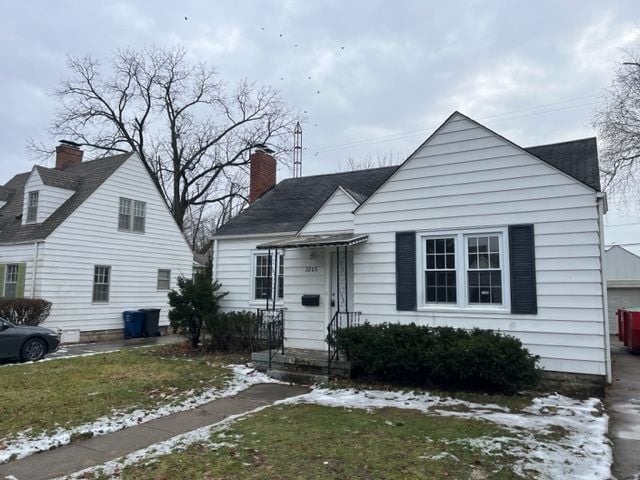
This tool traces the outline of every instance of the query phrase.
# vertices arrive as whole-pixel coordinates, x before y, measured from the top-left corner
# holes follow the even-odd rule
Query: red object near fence
[[[635,309],[633,310],[625,310],[624,321],[625,332],[624,335],[624,342],[631,352],[640,353],[640,309]]]

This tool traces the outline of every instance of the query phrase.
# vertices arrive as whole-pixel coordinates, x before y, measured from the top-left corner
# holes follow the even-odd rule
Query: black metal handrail
[[[257,315],[258,325],[255,334],[254,346],[262,349],[265,343],[268,351],[268,368],[271,369],[273,356],[279,351],[284,355],[284,308],[278,308],[276,309],[257,309]]]
[[[328,370],[328,375],[331,375],[331,367],[334,360],[339,360],[339,352],[335,344],[335,338],[338,331],[343,328],[347,328],[360,325],[360,320],[361,312],[335,312],[333,317],[328,326],[328,335],[327,339],[328,349],[328,362],[327,366]]]

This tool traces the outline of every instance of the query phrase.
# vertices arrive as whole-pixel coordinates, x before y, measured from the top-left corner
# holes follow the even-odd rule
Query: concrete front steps
[[[274,354],[269,367],[269,351],[256,352],[252,353],[252,361],[255,368],[266,373],[273,378],[297,384],[321,384],[328,383],[329,378],[328,363],[328,351],[293,349],[286,349],[284,354],[280,351]],[[331,376],[350,377],[351,363],[342,359],[334,360],[331,365]]]

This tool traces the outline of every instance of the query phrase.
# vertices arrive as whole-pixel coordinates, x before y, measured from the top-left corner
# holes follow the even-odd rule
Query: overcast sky
[[[226,81],[233,82],[243,77],[279,88],[287,102],[307,115],[303,128],[303,171],[307,174],[337,171],[349,157],[358,160],[379,155],[404,157],[418,145],[454,110],[462,111],[523,147],[596,135],[589,122],[601,91],[610,83],[614,67],[626,50],[640,50],[640,3],[636,0],[606,2],[595,0],[426,2],[422,1],[257,1],[114,1],[92,2],[66,0],[48,1],[3,0],[0,21],[0,140],[0,185],[19,172],[29,170],[34,163],[24,148],[29,137],[55,145],[46,132],[57,104],[50,94],[66,73],[65,56],[90,54],[106,61],[116,47],[185,46],[193,59],[211,62]],[[625,226],[611,232],[613,241],[625,241],[631,230]],[[619,217],[608,223],[638,223],[637,214]]]

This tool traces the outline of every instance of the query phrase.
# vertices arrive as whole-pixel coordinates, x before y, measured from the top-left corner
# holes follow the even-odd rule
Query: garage
[[[627,246],[615,245],[608,248],[605,253],[604,265],[605,275],[607,282],[608,310],[608,315],[611,334],[618,334],[618,327],[616,315],[616,310],[621,307],[640,306],[640,250],[639,246]]]

